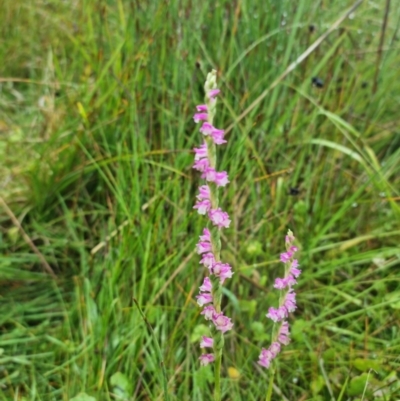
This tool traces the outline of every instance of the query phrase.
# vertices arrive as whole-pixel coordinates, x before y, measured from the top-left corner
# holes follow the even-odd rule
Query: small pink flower
[[[261,353],[259,356],[258,364],[268,369],[273,358],[273,356],[270,350],[263,348],[262,349]]]
[[[199,236],[199,238],[201,241],[210,242],[211,240],[211,234],[208,228],[204,228],[203,231],[203,235]]]
[[[274,342],[270,345],[269,349],[273,356],[274,359],[280,351],[281,346],[280,345],[278,342]]]
[[[200,293],[197,297],[196,295],[197,302],[200,307],[201,307],[207,304],[212,302],[213,300],[213,298],[211,294],[207,293]]]
[[[213,338],[208,337],[204,336],[202,336],[202,340],[200,344],[201,349],[202,348],[213,347],[213,342],[214,342]]]
[[[206,121],[208,118],[208,114],[206,113],[198,113],[194,114],[193,118],[195,123],[199,123],[201,121]]]
[[[208,97],[211,99],[214,99],[220,92],[220,90],[218,89],[212,89],[214,90],[210,90],[208,93]]]
[[[290,272],[293,276],[297,278],[301,273],[301,270],[297,268],[298,264],[298,261],[295,259],[294,259],[291,266],[290,271]]]
[[[289,250],[294,253],[298,251],[298,248],[295,246],[291,246]]]
[[[225,186],[228,182],[229,184],[228,176],[227,172],[223,171],[221,172],[217,172],[214,168],[210,167],[203,171],[203,173],[201,177],[206,179],[206,180],[210,182],[214,182],[217,186]]]
[[[192,208],[197,209],[197,210],[200,215],[205,215],[211,208],[211,201],[209,200],[200,200],[202,201],[197,201],[194,207]]]
[[[287,288],[286,287],[287,285],[287,281],[284,279],[280,278],[276,278],[275,281],[274,288],[282,290],[281,289]]]
[[[296,302],[295,295],[297,295],[293,292],[288,292],[286,295],[285,301],[284,302],[284,306],[289,313],[294,312],[297,307]]]
[[[233,277],[233,273],[230,265],[226,263],[216,262],[212,267],[212,273],[216,276],[220,278],[220,282],[223,284],[225,280],[225,279]]]
[[[224,212],[219,208],[217,209],[211,209],[209,212],[209,217],[213,224],[221,228],[223,227],[228,228],[230,224],[231,221],[230,221],[228,213]]]
[[[195,161],[199,160],[203,158],[207,158],[208,156],[207,150],[207,146],[204,142],[204,144],[199,147],[200,148],[195,148],[193,149],[195,153]]]
[[[210,168],[209,161],[207,158],[203,158],[203,159],[196,160],[194,164],[193,165],[193,169],[194,169],[203,173]]]
[[[286,252],[281,254],[280,253],[280,258],[281,262],[285,263],[289,262],[292,256],[292,253],[290,252]]]
[[[197,253],[200,254],[207,252],[210,252],[212,249],[211,243],[207,242],[204,242],[200,241],[196,246],[197,250]]]
[[[207,105],[197,105],[196,108],[198,112],[207,112],[208,110]]]
[[[217,209],[211,209],[208,213],[208,215],[213,224],[221,228],[223,227],[228,228],[230,224],[231,220],[229,218],[229,214],[225,212],[219,208]]]
[[[276,309],[276,308],[271,307],[268,309],[268,313],[266,316],[275,322],[276,322],[280,321],[284,319],[288,316],[287,309],[283,306]]]
[[[211,136],[213,140],[213,142],[217,145],[218,145],[226,143],[228,142],[225,140],[224,139],[224,135],[225,131],[224,130],[216,129],[216,128],[211,132]]]
[[[215,262],[215,258],[213,254],[214,253],[208,252],[204,254],[203,254],[202,258],[200,261],[200,263],[204,265],[206,267],[210,269]]]
[[[206,199],[210,199],[210,188],[207,186],[209,185],[203,185],[199,187],[199,194],[197,195],[197,199],[202,200]]]
[[[217,330],[222,331],[220,332],[224,333],[232,329],[233,325],[230,318],[229,318],[225,316],[221,313],[219,314],[215,313],[212,317],[212,320]]]
[[[214,306],[210,305],[207,305],[200,314],[203,315],[206,320],[212,320],[213,317],[216,313]]]
[[[200,291],[205,292],[211,292],[212,288],[212,284],[209,278],[210,277],[205,277],[203,282],[202,286],[199,287]]]
[[[215,359],[213,354],[202,354],[199,358],[201,366],[206,366],[211,363],[214,362]]]
[[[199,131],[205,136],[207,136],[211,135],[211,134],[215,128],[214,129],[213,125],[208,122],[204,122],[201,127]]]
[[[283,345],[287,345],[290,343],[289,332],[289,325],[287,321],[284,321],[281,326],[278,335],[278,341]]]

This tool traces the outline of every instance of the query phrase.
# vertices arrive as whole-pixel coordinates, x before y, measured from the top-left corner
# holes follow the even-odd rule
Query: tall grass
[[[192,209],[199,179],[193,171],[191,150],[198,142],[198,133],[191,120],[193,108],[200,100],[206,71],[217,68],[222,90],[218,126],[226,127],[234,121],[220,169],[229,169],[231,183],[224,195],[233,223],[224,234],[223,259],[235,266],[236,274],[224,290],[235,328],[226,338],[227,357],[223,368],[225,400],[259,400],[265,398],[268,374],[256,366],[260,346],[269,342],[269,324],[264,315],[276,297],[271,288],[284,235],[289,226],[300,240],[303,275],[298,287],[298,316],[293,328],[293,342],[279,358],[273,397],[278,400],[394,400],[399,398],[399,239],[400,129],[398,119],[400,85],[397,74],[400,12],[392,3],[382,46],[381,35],[386,2],[365,2],[238,122],[238,116],[295,60],[352,5],[345,1],[219,1],[215,3],[182,1],[105,1],[33,2],[2,0],[0,110],[1,199],[18,220],[32,244],[21,233],[6,209],[2,207],[0,240],[0,400],[68,400],[82,392],[99,400],[162,400],[164,391],[158,341],[167,373],[170,400],[209,400],[213,377],[209,368],[198,368],[198,340],[205,331],[193,298],[203,276],[194,253],[196,237],[202,228]],[[55,272],[55,280],[48,275],[32,243]],[[321,89],[311,84],[313,76],[324,81]],[[149,324],[143,319],[133,301],[135,297]]]

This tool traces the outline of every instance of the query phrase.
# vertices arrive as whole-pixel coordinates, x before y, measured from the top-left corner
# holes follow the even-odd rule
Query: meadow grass
[[[400,141],[400,82],[398,78],[400,9],[392,2],[385,31],[384,16],[390,1],[365,2],[239,120],[238,116],[353,4],[349,1],[219,1],[215,2],[167,1],[39,1],[3,0],[0,51],[1,218],[0,245],[0,400],[68,401],[82,392],[97,400],[164,400],[164,361],[170,400],[211,400],[213,367],[199,368],[199,337],[208,332],[194,298],[204,275],[194,250],[204,222],[193,209],[199,177],[192,169],[192,148],[200,143],[199,132],[192,119],[195,104],[202,103],[205,74],[212,68],[218,69],[222,93],[216,125],[231,128],[221,155],[221,168],[229,171],[231,181],[221,200],[232,219],[231,228],[223,232],[223,259],[234,267],[235,275],[224,288],[224,307],[236,326],[227,334],[222,371],[223,400],[265,400],[269,373],[256,364],[261,346],[269,345],[271,324],[264,315],[277,300],[272,280],[282,274],[279,256],[289,227],[299,241],[302,275],[297,288],[299,308],[291,319],[293,341],[278,358],[273,400],[400,400],[399,369],[400,334],[399,229]],[[314,76],[322,80],[322,88],[311,84]],[[51,278],[43,260],[51,267],[57,278]]]

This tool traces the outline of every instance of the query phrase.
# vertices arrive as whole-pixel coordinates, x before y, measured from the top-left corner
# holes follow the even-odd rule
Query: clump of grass
[[[214,65],[221,73],[224,95],[220,118],[227,129],[234,120],[220,168],[229,169],[232,182],[224,195],[234,207],[232,236],[222,256],[237,272],[224,292],[230,303],[227,312],[238,325],[238,335],[230,336],[225,347],[236,352],[223,363],[222,391],[233,400],[257,400],[265,394],[268,376],[255,365],[260,345],[271,340],[262,323],[264,311],[276,301],[269,291],[280,242],[289,222],[300,243],[304,275],[298,286],[299,315],[293,328],[294,344],[280,355],[273,394],[280,399],[312,398],[316,400],[353,398],[386,399],[396,397],[399,341],[397,322],[398,296],[399,148],[397,106],[399,55],[396,51],[398,11],[390,11],[379,59],[379,71],[373,92],[385,5],[363,3],[338,29],[239,120],[236,110],[244,110],[347,9],[348,3],[340,1],[333,4],[280,1],[202,4],[146,2],[105,4],[62,2],[30,6],[21,1],[6,1],[7,24],[1,26],[6,45],[0,47],[1,74],[0,113],[2,171],[2,197],[58,278],[50,279],[39,259],[5,212],[1,214],[1,254],[0,343],[2,363],[0,399],[68,400],[82,391],[99,400],[116,399],[121,377],[129,378],[132,387],[123,391],[133,400],[162,399],[164,380],[154,342],[131,298],[137,299],[162,348],[171,400],[203,399],[214,379],[196,367],[197,346],[204,332],[193,297],[197,289],[198,261],[193,252],[196,234],[203,228],[191,215],[198,179],[190,168],[197,132],[189,128],[193,104],[200,103],[205,73]],[[323,87],[312,86],[313,76],[322,80]]]

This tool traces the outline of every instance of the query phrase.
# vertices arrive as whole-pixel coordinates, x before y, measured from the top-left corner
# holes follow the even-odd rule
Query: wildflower
[[[197,210],[200,215],[205,215],[211,208],[211,204],[210,200],[200,200],[202,201],[197,201],[194,207],[192,208],[197,209]]]
[[[270,307],[266,316],[275,322],[276,322],[280,321],[284,319],[288,316],[287,310],[284,306],[280,306],[282,307],[276,308]]]
[[[202,340],[200,344],[201,349],[202,348],[213,347],[214,339],[209,337],[203,336],[202,335]]]
[[[220,314],[215,313],[212,317],[212,320],[217,330],[221,331],[223,333],[232,329],[233,325],[230,318],[227,317],[222,314],[224,313],[218,313]]]
[[[210,199],[210,190],[208,186],[209,185],[203,185],[199,187],[199,195],[197,195],[197,199],[202,200],[206,199]]]
[[[199,123],[201,121],[206,121],[208,118],[208,114],[206,113],[198,113],[194,114],[193,118],[195,123]]]
[[[215,226],[228,228],[230,224],[231,220],[230,221],[228,213],[224,212],[219,208],[217,209],[211,209],[208,213],[208,215],[210,219]]]
[[[205,267],[210,268],[212,267],[215,262],[215,258],[212,252],[208,252],[204,254],[203,253],[202,258],[199,263],[203,264]]]
[[[211,243],[205,242],[200,241],[197,245],[197,253],[200,254],[211,251],[212,249]]]
[[[195,161],[205,158],[207,158],[207,147],[206,142],[199,147],[200,148],[195,148],[193,149],[195,153]]]
[[[215,171],[216,170],[211,167],[205,169],[202,175],[202,178],[204,178],[209,182],[213,182],[218,186],[225,186],[228,182],[229,184],[228,176],[226,171],[219,172]]]
[[[286,248],[286,252],[280,254],[280,259],[285,265],[285,274],[283,278],[276,278],[274,285],[275,288],[282,291],[281,300],[280,304],[278,308],[270,307],[266,316],[271,319],[274,323],[279,325],[272,343],[268,349],[263,348],[259,356],[258,363],[264,367],[269,368],[272,361],[280,351],[282,345],[286,345],[290,343],[289,332],[289,325],[286,319],[290,313],[294,312],[297,307],[296,302],[296,295],[292,287],[293,285],[297,284],[296,278],[302,273],[298,268],[298,260],[293,258],[298,249],[293,243],[295,239],[290,229],[285,238]]]
[[[212,320],[213,317],[216,313],[214,306],[210,305],[208,306],[206,306],[201,313],[201,314],[205,316],[203,317],[207,320]]]
[[[270,364],[273,358],[273,356],[270,350],[263,348],[262,347],[261,355],[260,353],[258,364],[266,368],[270,368]]]
[[[205,277],[203,283],[203,285],[199,287],[200,291],[205,292],[211,292],[212,288],[212,285],[210,280],[209,277]]]
[[[210,168],[209,161],[208,159],[198,159],[200,160],[196,160],[193,166],[194,169],[200,171],[200,172],[204,172]]]
[[[213,298],[211,294],[207,293],[200,293],[197,297],[196,295],[197,302],[200,307],[201,307],[209,303],[213,302]]]
[[[214,358],[215,359],[213,354],[203,354],[199,357],[200,363],[202,366],[206,366],[210,363],[214,362]]]
[[[211,99],[216,97],[220,92],[220,90],[218,89],[212,89],[214,90],[210,90],[208,93],[208,97]]]
[[[201,177],[210,185],[200,185],[194,208],[202,215],[206,215],[212,224],[211,230],[204,229],[196,246],[197,253],[202,255],[200,261],[208,270],[211,276],[205,278],[200,288],[200,294],[196,296],[197,302],[200,306],[204,307],[201,313],[207,321],[211,321],[215,325],[212,329],[213,337],[203,337],[199,347],[213,347],[215,354],[204,354],[199,358],[201,365],[206,365],[216,360],[220,362],[216,364],[216,375],[219,377],[224,340],[222,334],[232,329],[233,325],[230,318],[224,315],[221,311],[222,285],[226,279],[232,277],[233,273],[230,265],[220,260],[220,229],[229,227],[231,221],[228,214],[218,207],[218,194],[217,187],[225,187],[229,182],[227,171],[216,171],[216,146],[228,142],[224,139],[225,131],[217,128],[213,124],[216,107],[216,96],[221,92],[216,86],[216,71],[212,71],[207,77],[205,85],[205,104],[196,106],[197,110],[193,117],[196,123],[202,122],[199,130],[202,135],[203,143],[199,148],[194,148],[194,163],[193,168],[201,172]]]
[[[221,285],[225,280],[227,278],[231,278],[233,274],[232,270],[230,265],[226,263],[217,262],[212,266],[211,270],[214,275],[220,278]]]
[[[289,325],[287,321],[284,321],[281,325],[280,330],[279,328],[278,339],[279,343],[283,345],[288,345],[290,341],[289,334]]]

